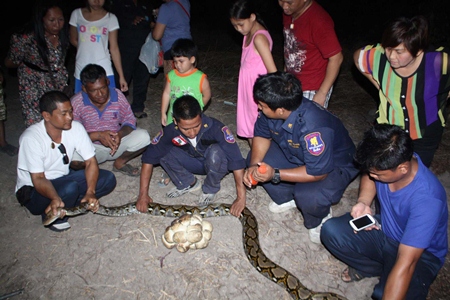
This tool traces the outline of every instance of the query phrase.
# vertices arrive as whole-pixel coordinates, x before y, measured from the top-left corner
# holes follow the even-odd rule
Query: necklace
[[[298,18],[311,6],[312,2],[312,1],[308,3],[305,3],[305,5],[299,12],[294,15],[293,13],[291,16],[291,23],[289,27],[292,31],[294,28],[294,21]],[[307,0],[304,1],[307,2]]]
[[[56,146],[54,141],[53,140],[53,139],[47,131],[46,132],[49,137],[50,137],[51,141],[51,148],[54,149],[55,149]]]

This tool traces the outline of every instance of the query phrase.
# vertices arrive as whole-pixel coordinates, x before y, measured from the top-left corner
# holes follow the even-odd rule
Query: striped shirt
[[[418,69],[409,77],[400,77],[391,66],[386,56],[383,47],[379,44],[362,47],[359,57],[358,62],[361,72],[372,75],[373,79],[377,82],[380,87],[379,94],[380,99],[377,122],[391,124],[400,126],[408,132],[413,140],[422,138],[426,127],[439,120],[444,128],[445,124],[445,108],[450,87],[450,78],[449,73],[450,63],[448,57],[448,53],[443,52],[444,48],[439,48],[434,51],[424,52],[424,56]]]
[[[90,101],[88,95],[82,91],[76,94],[70,99],[73,107],[73,116],[74,120],[81,122],[88,133],[92,132],[109,130],[111,131],[118,132],[124,125],[129,126],[134,129],[136,129],[136,119],[132,111],[129,103],[127,99],[120,90],[114,88],[110,88],[110,98],[105,108],[101,111]],[[97,140],[95,143],[100,144]]]

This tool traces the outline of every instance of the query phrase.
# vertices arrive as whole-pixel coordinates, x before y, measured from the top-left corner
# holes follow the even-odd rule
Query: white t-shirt
[[[75,150],[86,160],[95,155],[95,149],[87,133],[82,124],[76,121],[72,121],[72,128],[69,130],[63,130],[61,142],[65,147],[69,160],[69,164],[63,164],[63,155],[57,147],[61,144],[54,143],[56,147],[52,148],[52,141],[45,128],[43,120],[26,129],[19,138],[19,148],[17,170],[17,174],[16,191],[25,185],[33,186],[30,173],[40,173],[44,172],[46,179],[51,180],[61,177],[69,173],[69,166]]]
[[[88,63],[94,63],[102,66],[106,71],[107,76],[111,76],[114,75],[108,46],[109,36],[109,32],[120,29],[117,17],[112,13],[107,13],[102,19],[95,21],[89,21],[84,18],[80,7],[71,13],[69,24],[72,26],[77,27],[78,35],[78,43],[74,75],[76,79],[80,79],[80,72]]]
[[[192,139],[189,138],[189,140],[193,147],[196,147],[197,143],[197,137],[196,137]]]

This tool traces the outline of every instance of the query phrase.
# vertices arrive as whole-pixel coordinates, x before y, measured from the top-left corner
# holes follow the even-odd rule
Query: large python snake
[[[298,278],[288,271],[275,263],[268,258],[260,247],[259,240],[257,219],[246,206],[239,218],[243,228],[243,241],[245,253],[249,261],[256,270],[270,280],[283,287],[290,295],[294,299],[302,299],[315,300],[319,299],[328,300],[339,300],[347,298],[334,293],[312,291],[302,284]],[[205,218],[231,215],[230,211],[231,205],[223,203],[215,203],[203,206],[171,205],[166,205],[153,202],[149,204],[148,213],[155,216],[174,217],[179,217],[185,214],[192,214],[196,213]],[[135,201],[121,206],[109,207],[100,205],[96,214],[107,216],[118,217],[141,213],[136,208]],[[59,216],[60,211],[64,210],[67,216],[74,216],[87,213],[87,204],[71,208],[63,208],[58,210],[58,215],[53,215],[51,210],[43,222],[44,225],[49,225],[56,220]]]

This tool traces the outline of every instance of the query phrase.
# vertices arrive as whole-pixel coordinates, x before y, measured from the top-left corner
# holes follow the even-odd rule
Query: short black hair
[[[363,139],[359,144],[356,150],[355,157],[355,161],[362,172],[369,172],[372,170],[391,170],[396,168],[403,163],[411,160],[413,155],[413,143],[411,138],[407,132],[397,125],[383,124],[376,124],[364,133]]]
[[[420,50],[425,51],[429,45],[428,23],[425,17],[421,16],[416,16],[412,18],[400,17],[390,23],[383,33],[381,43],[384,48],[393,48],[403,43],[405,47],[412,56],[415,58]]]
[[[61,103],[70,102],[70,98],[64,93],[60,91],[54,90],[53,91],[49,91],[43,94],[40,99],[39,103],[40,113],[47,112],[51,114],[57,107],[57,103]]]
[[[195,57],[197,60],[198,50],[198,49],[196,45],[193,41],[193,40],[185,38],[180,38],[175,41],[172,45],[171,49],[171,53],[172,57],[186,57],[190,59],[191,57]]]
[[[178,122],[181,120],[190,120],[195,118],[200,115],[201,115],[202,111],[199,103],[197,99],[190,95],[185,95],[176,99],[173,105],[173,118]]]
[[[270,109],[274,111],[279,108],[283,108],[290,111],[293,111],[299,107],[303,98],[303,93],[300,81],[291,73],[278,71],[271,73],[265,74],[258,77],[254,85],[253,90],[254,100],[258,102],[260,101],[265,103]]]
[[[82,70],[80,74],[80,82],[81,80],[83,86],[85,86],[89,83],[93,83],[102,78],[107,78],[107,75],[105,70],[102,66],[95,64],[87,64]]]

